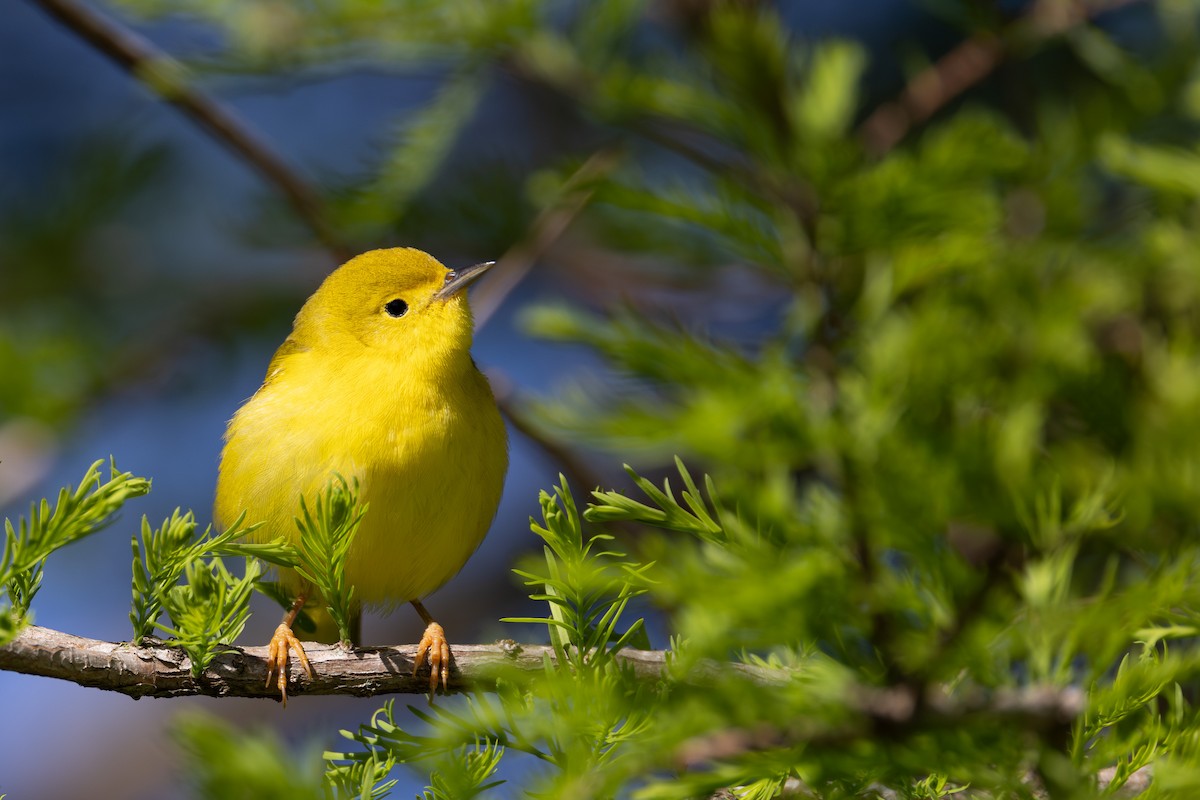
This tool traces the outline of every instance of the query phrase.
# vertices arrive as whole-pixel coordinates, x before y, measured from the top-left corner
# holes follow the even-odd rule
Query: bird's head
[[[294,336],[302,346],[350,349],[362,346],[408,358],[418,353],[433,357],[470,350],[473,322],[464,289],[492,265],[492,261],[458,270],[449,270],[433,257],[412,247],[372,250],[355,257],[329,275],[296,316]]]

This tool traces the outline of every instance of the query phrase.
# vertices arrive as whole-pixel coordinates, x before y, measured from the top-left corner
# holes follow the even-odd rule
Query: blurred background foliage
[[[614,736],[558,771],[505,762],[483,743],[472,753],[509,781],[491,795],[701,797],[738,785],[741,796],[935,797],[966,785],[1001,796],[1096,797],[1100,770],[1116,768],[1112,791],[1136,768],[1153,763],[1157,795],[1191,797],[1200,788],[1196,584],[1200,464],[1200,151],[1199,6],[1192,0],[872,3],[867,5],[716,0],[496,0],[285,2],[278,0],[116,0],[105,11],[147,33],[178,61],[143,64],[137,75],[171,100],[187,85],[227,100],[329,87],[285,114],[264,115],[264,138],[316,194],[317,229],[268,184],[213,189],[189,160],[197,144],[110,119],[35,160],[10,159],[0,211],[0,498],[24,497],[101,402],[121,404],[134,387],[185,395],[236,370],[246,337],[281,338],[289,316],[341,254],[397,243],[425,248],[452,264],[503,256],[473,303],[502,327],[492,364],[513,425],[540,445],[582,496],[600,483],[629,495],[599,495],[589,517],[641,565],[655,563],[639,607],[656,649],[675,637],[683,664],[741,661],[796,670],[786,689],[722,676],[701,690],[685,682],[647,696],[611,675],[516,717],[548,739],[606,718]],[[957,692],[1084,689],[1083,712],[1075,719],[983,711],[943,716],[920,699],[941,687]],[[189,787],[219,797],[242,766],[234,725],[188,716],[177,733],[191,759]],[[712,479],[708,526],[650,501],[613,467],[630,461],[643,476],[680,482],[672,457]],[[245,740],[267,773],[312,788],[312,762],[265,733]],[[916,699],[910,715],[888,720],[866,697],[886,688]],[[615,735],[634,702],[653,707],[652,724]],[[430,796],[464,796],[444,758]],[[508,328],[518,306],[520,331],[575,349],[542,351]],[[310,128],[333,125],[343,137],[305,138]],[[55,3],[22,0],[8,16]]]

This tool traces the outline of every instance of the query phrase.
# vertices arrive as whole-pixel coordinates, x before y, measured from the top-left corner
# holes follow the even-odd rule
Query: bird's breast
[[[507,448],[503,424],[485,379],[468,363],[469,370],[443,371],[436,380],[385,364],[347,365],[322,375],[287,369],[246,404],[231,424],[221,476],[240,491],[229,493],[229,515],[247,507],[250,519],[268,520],[259,536],[295,535],[293,519],[302,493],[310,502],[336,473],[360,482],[362,501],[370,505],[347,564],[347,580],[357,587],[358,597],[368,603],[400,602],[424,596],[453,576],[482,540],[497,506],[507,465]]]

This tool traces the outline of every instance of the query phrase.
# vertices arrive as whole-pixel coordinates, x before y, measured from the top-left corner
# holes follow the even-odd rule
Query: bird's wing
[[[262,386],[259,391],[268,386],[276,379],[283,370],[285,364],[290,357],[300,352],[304,352],[308,349],[297,342],[295,338],[289,336],[277,350],[270,361]]]

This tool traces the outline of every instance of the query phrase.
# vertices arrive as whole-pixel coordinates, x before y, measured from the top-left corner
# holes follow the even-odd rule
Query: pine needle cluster
[[[1200,223],[1200,12],[1192,2],[1125,4],[1154,36],[1143,48],[1101,4],[1039,2],[1007,10],[964,1],[936,5],[964,34],[946,59],[916,66],[907,87],[880,104],[867,51],[851,42],[806,40],[787,20],[783,3],[524,0],[290,4],[286,37],[273,15],[231,15],[226,1],[122,0],[141,13],[188,11],[227,35],[222,69],[257,74],[437,61],[449,75],[423,112],[408,115],[371,179],[332,200],[335,222],[357,240],[432,238],[502,250],[534,219],[568,213],[573,226],[560,263],[586,266],[588,306],[540,306],[523,317],[531,334],[589,350],[605,367],[537,403],[529,430],[546,441],[591,447],[631,466],[628,484],[600,487],[579,507],[565,483],[541,498],[540,559],[516,573],[546,613],[537,617],[556,653],[536,679],[500,675],[497,691],[404,714],[389,704],[351,733],[311,792],[370,798],[388,794],[400,763],[423,770],[431,799],[517,792],[548,797],[1092,798],[1119,795],[1135,774],[1151,773],[1150,798],[1200,794],[1200,544]],[[562,106],[608,159],[604,171],[583,169],[598,153],[570,152],[514,179],[436,180],[498,72]],[[58,534],[46,507],[10,530],[2,561],[9,637],[25,617],[50,543],[85,534],[107,516],[111,494],[63,496],[81,522]],[[183,597],[179,575],[196,583],[187,603],[242,596],[219,562],[164,559],[152,531],[136,551],[134,623],[139,633]],[[308,574],[352,603],[336,567],[346,541],[330,534]],[[650,645],[667,651],[663,673],[649,681],[622,667],[614,652]],[[219,786],[240,766],[193,746],[200,784]],[[196,642],[236,628],[240,617],[197,613]],[[156,537],[192,541],[183,518],[165,524]],[[261,745],[263,759],[293,759],[281,747]]]

